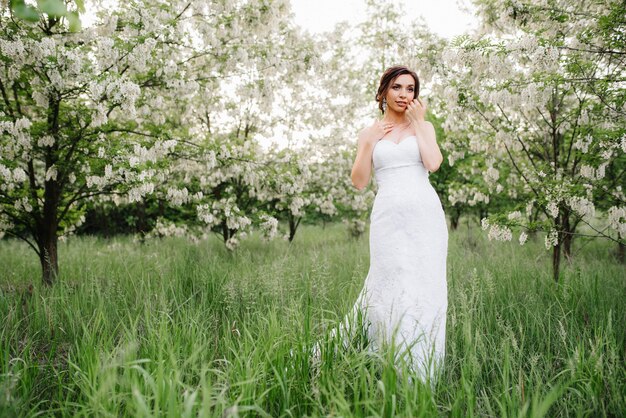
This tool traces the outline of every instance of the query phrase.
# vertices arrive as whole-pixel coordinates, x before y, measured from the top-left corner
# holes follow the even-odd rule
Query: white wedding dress
[[[411,135],[397,144],[388,140],[378,140],[373,152],[374,173],[378,189],[370,217],[369,243],[370,247],[370,266],[363,288],[352,310],[339,327],[344,332],[354,328],[347,325],[355,322],[356,314],[360,312],[371,349],[376,350],[393,341],[415,374],[423,381],[430,380],[432,385],[441,369],[445,352],[445,339],[447,304],[446,262],[448,241],[448,231],[443,209],[439,198],[429,181],[429,174],[421,160],[417,138]]]

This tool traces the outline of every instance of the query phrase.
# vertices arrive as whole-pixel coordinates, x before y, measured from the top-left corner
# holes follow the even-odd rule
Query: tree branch
[[[8,97],[4,86],[2,82],[2,80],[0,77],[0,91],[2,94],[2,96],[7,107],[9,115],[10,115],[14,122],[16,119]]]
[[[24,241],[25,242],[36,252],[39,257],[41,257],[41,254],[38,248],[29,240],[21,235],[7,229],[6,233],[19,239]]]
[[[519,168],[508,147],[504,142],[505,149],[510,160],[516,170],[520,176],[524,179],[526,183],[531,189],[537,198],[541,197],[540,196],[539,192],[535,189],[525,175],[523,171]],[[491,127],[497,132],[497,128],[493,124],[480,110],[477,106],[473,105],[476,110]],[[544,213],[548,216],[548,215],[545,209],[542,209]]]

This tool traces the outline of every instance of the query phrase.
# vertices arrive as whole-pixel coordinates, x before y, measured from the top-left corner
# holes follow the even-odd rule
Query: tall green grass
[[[252,236],[236,253],[228,253],[217,239],[194,244],[175,238],[136,243],[127,237],[106,240],[90,237],[73,238],[60,246],[61,278],[53,288],[41,287],[38,261],[26,246],[14,241],[0,241],[0,374],[0,416],[214,416],[495,416],[500,417],[623,416],[626,409],[625,269],[611,254],[614,246],[606,242],[575,243],[576,257],[564,266],[562,280],[557,286],[551,278],[549,255],[540,236],[524,245],[488,242],[476,226],[464,225],[450,234],[448,265],[449,302],[445,369],[434,387],[412,379],[405,367],[394,363],[392,350],[370,353],[355,346],[344,349],[327,334],[354,304],[368,270],[368,239],[352,240],[341,224],[325,228],[304,226],[292,244],[282,241],[265,243]],[[312,363],[307,349],[320,339],[329,350],[324,351],[320,363]]]

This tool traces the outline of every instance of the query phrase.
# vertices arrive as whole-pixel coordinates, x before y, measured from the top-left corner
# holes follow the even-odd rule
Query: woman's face
[[[390,85],[385,97],[387,102],[387,111],[392,110],[396,112],[401,113],[405,111],[409,102],[415,98],[415,80],[410,74],[402,74],[395,79]]]

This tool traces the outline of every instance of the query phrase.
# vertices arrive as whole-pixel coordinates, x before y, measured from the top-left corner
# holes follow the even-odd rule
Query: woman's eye
[[[394,86],[392,87],[394,90],[398,90],[399,88],[399,86]]]

